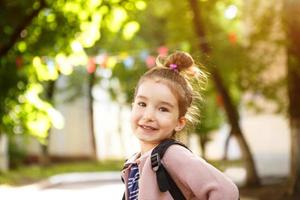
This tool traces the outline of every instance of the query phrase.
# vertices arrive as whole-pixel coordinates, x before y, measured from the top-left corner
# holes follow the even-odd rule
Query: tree
[[[287,41],[287,82],[289,102],[289,106],[288,110],[291,132],[291,161],[290,180],[291,188],[290,193],[295,200],[300,198],[300,102],[300,84],[299,86],[300,78],[300,20],[297,15],[300,11],[300,5],[299,1],[289,0],[284,2],[284,19],[285,29]]]
[[[213,65],[210,65],[209,68],[216,87],[220,93],[222,97],[224,103],[224,107],[228,118],[228,120],[231,126],[233,135],[236,137],[240,145],[241,150],[245,161],[245,165],[247,173],[246,184],[249,185],[258,185],[260,181],[258,177],[251,152],[245,139],[243,136],[242,131],[239,124],[239,117],[237,109],[235,107],[226,87],[223,82],[222,78],[219,72],[217,67]],[[204,28],[198,3],[196,0],[189,0],[190,6],[193,12],[193,18],[195,30],[197,34],[199,42],[198,43],[198,47],[203,53],[203,54],[207,56],[211,54],[211,50],[207,41]]]
[[[51,113],[54,109],[43,97],[43,82],[52,81],[57,78],[57,70],[54,65],[48,66],[44,64],[50,60],[51,56],[56,55],[53,48],[58,52],[70,52],[67,44],[69,41],[66,36],[63,40],[57,40],[60,34],[65,35],[68,31],[69,37],[79,29],[74,27],[74,30],[60,29],[62,30],[55,35],[55,28],[65,23],[66,16],[58,10],[60,5],[53,3],[52,4],[44,0],[39,1],[13,2],[7,2],[3,3],[2,8],[1,17],[7,20],[2,20],[0,24],[2,32],[1,33],[0,51],[1,61],[1,78],[10,75],[11,80],[23,78],[27,81],[16,81],[12,84],[3,83],[3,87],[8,91],[23,87],[23,91],[12,96],[2,94],[3,102],[15,101],[15,104],[9,109],[1,110],[2,119],[0,127],[3,127],[5,133],[13,135],[17,129],[21,133],[26,133],[35,136],[43,141],[51,124],[54,123]],[[25,92],[34,93],[34,98],[29,99]],[[11,118],[12,111],[16,116],[21,120],[16,120]],[[14,112],[19,107],[24,107],[21,112]],[[16,74],[6,74],[10,70],[14,70]],[[38,123],[42,129],[36,130]],[[31,101],[36,101],[40,102],[39,104]],[[32,117],[35,114],[40,116]],[[14,15],[17,11],[18,15]],[[41,60],[40,56],[44,56]],[[44,123],[44,128],[41,127]]]
[[[9,75],[13,76],[9,82],[1,84],[3,88],[0,99],[2,104],[0,111],[1,120],[0,125],[0,132],[2,133],[13,135],[17,132],[36,136],[40,141],[45,143],[49,130],[51,126],[61,127],[61,116],[59,117],[52,104],[51,99],[44,87],[57,79],[59,74],[68,75],[72,73],[72,67],[77,66],[83,66],[87,65],[87,49],[91,48],[101,37],[100,30],[105,29],[112,32],[121,27],[124,22],[126,11],[137,7],[141,7],[145,4],[142,0],[136,1],[85,1],[81,0],[77,1],[66,1],[31,0],[28,1],[1,2],[1,19],[7,19],[0,22],[0,29],[5,31],[0,32],[0,58],[1,80]],[[33,103],[26,94],[29,92],[35,98]],[[134,32],[127,30],[125,35],[131,34],[131,38]]]

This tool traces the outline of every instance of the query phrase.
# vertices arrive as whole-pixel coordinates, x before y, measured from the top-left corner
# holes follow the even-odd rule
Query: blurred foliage
[[[148,2],[146,9],[142,12],[138,12],[135,17],[140,26],[140,30],[130,44],[122,42],[116,38],[106,44],[112,44],[112,48],[103,44],[109,49],[119,51],[126,49],[129,54],[136,55],[139,50],[147,50],[152,55],[157,55],[157,48],[163,45],[172,50],[178,49],[190,52],[197,62],[205,65],[209,72],[209,67],[213,66],[217,67],[221,74],[223,80],[235,105],[241,109],[248,108],[257,112],[271,112],[261,103],[260,99],[265,99],[275,103],[276,107],[272,112],[283,112],[286,108],[286,98],[282,98],[284,92],[285,80],[285,76],[279,74],[281,70],[278,65],[275,73],[280,75],[275,79],[267,75],[272,73],[275,55],[283,55],[281,51],[284,43],[280,27],[280,4],[275,4],[271,2],[262,3],[257,0],[246,2],[238,0],[226,0],[200,1],[200,13],[204,21],[207,38],[212,53],[208,59],[199,52],[198,47],[199,38],[196,37],[193,28],[192,13],[187,1],[178,1],[172,0],[162,1],[154,0]],[[205,100],[202,105],[199,105],[201,112],[200,122],[196,128],[196,132],[200,134],[206,134],[219,127],[224,121],[222,99],[209,82],[205,95]],[[113,79],[117,78],[120,89],[111,88],[113,98],[121,94],[119,89],[129,97],[131,96],[134,89],[134,83],[138,81],[140,73],[134,73],[138,66],[143,68],[146,64],[138,63],[134,68],[128,69],[122,64],[116,66],[113,73]],[[245,94],[247,94],[248,99],[243,99]],[[272,34],[275,30],[279,34]]]
[[[77,98],[85,96],[87,96],[87,88],[86,90],[87,85],[88,75],[87,70],[83,67],[75,67],[71,75],[61,75],[58,80],[59,81],[65,82],[65,84],[61,84],[61,86],[56,88],[56,93],[59,94],[60,98],[56,98],[55,101],[58,105],[64,103],[69,103],[74,102]]]
[[[109,89],[110,94],[113,100],[116,100],[117,102],[131,104],[133,101],[135,88],[139,77],[145,72],[147,68],[145,67],[141,67],[146,64],[144,63],[138,62],[137,64],[137,61],[131,69],[125,68],[127,67],[123,64],[118,64],[113,68],[112,72],[112,76],[111,83]],[[121,94],[125,94],[124,98]]]
[[[207,135],[212,131],[217,129],[224,120],[225,117],[223,112],[220,111],[220,107],[222,107],[222,101],[220,96],[215,96],[217,95],[214,91],[210,82],[209,85],[206,90],[203,93],[204,98],[204,102],[199,102],[198,106],[201,112],[198,122],[198,123],[195,127],[195,132],[200,134]]]
[[[115,32],[122,31],[124,40],[128,40],[132,38],[135,33],[139,28],[139,25],[128,17],[130,11],[143,9],[146,5],[143,0],[121,1],[81,0],[66,1],[62,0],[55,1],[41,0],[34,0],[24,1],[17,0],[13,1],[2,1],[0,17],[6,20],[1,20],[0,25],[1,32],[0,33],[0,74],[1,80],[0,107],[0,134],[30,134],[36,137],[43,143],[51,126],[58,128],[63,127],[63,118],[53,107],[53,101],[47,97],[47,87],[50,81],[54,81],[61,76],[67,76],[71,74],[74,66],[85,66],[89,51],[84,49],[92,47],[101,37],[101,31],[105,29],[113,35]],[[73,99],[76,95],[73,90],[70,97],[66,97],[67,101]]]
[[[6,129],[11,130],[14,128],[14,124],[12,124],[8,122],[4,123],[4,117],[19,103],[18,100],[17,96],[21,93],[25,92],[28,80],[25,74],[19,71],[14,67],[1,67],[0,70],[0,88],[1,86],[0,93],[0,117],[1,121],[0,132],[7,131],[8,133],[12,133]],[[11,65],[10,64],[12,63],[7,60],[1,59],[0,58],[1,66]]]
[[[148,3],[147,7],[144,12],[137,13],[137,20],[140,25],[140,31],[138,32],[132,45],[135,45],[134,49],[138,49],[147,50],[150,55],[158,56],[158,47],[165,46],[172,51],[175,50],[182,50],[190,52],[198,63],[205,62],[197,49],[197,38],[194,33],[191,16],[191,11],[187,1],[176,1],[170,0],[162,2],[154,0]],[[224,18],[223,14],[226,7],[225,2],[222,10],[218,6],[221,2],[217,6],[215,1],[206,4],[201,10],[206,17],[211,16],[216,16],[211,19],[207,19],[211,37],[214,55],[212,56],[215,64],[221,69],[229,89],[233,96],[237,105],[239,103],[241,93],[238,87],[237,80],[238,65],[239,67],[247,58],[246,54],[241,51],[241,45],[236,41],[231,41],[227,38],[229,30],[225,28],[237,26],[238,20],[231,21],[227,20],[227,26],[220,22]],[[199,106],[201,110],[200,124],[196,127],[196,131],[202,134],[206,134],[212,130],[218,128],[225,118],[222,115],[222,104],[217,103],[219,96],[210,85],[205,94],[205,103]],[[118,64],[114,70],[113,77],[118,79],[119,83],[123,88],[120,89],[131,97],[134,90],[134,85],[138,80],[141,74],[134,71],[139,67],[146,69],[146,63],[136,63],[134,68],[128,69]],[[227,59],[230,54],[234,55],[235,59]],[[131,47],[128,52],[136,55]],[[227,2],[228,6],[232,2]],[[150,29],[149,27],[156,27]]]
[[[243,91],[251,91],[251,96],[246,102],[249,107],[258,112],[270,112],[270,109],[263,104],[257,103],[264,99],[275,105],[271,112],[282,113],[286,114],[288,101],[286,93],[286,84],[287,82],[285,70],[285,50],[288,38],[285,38],[282,17],[282,1],[274,1],[262,2],[258,0],[253,0],[246,3],[245,4],[242,9],[244,23],[242,27],[245,29],[246,38],[243,42],[250,59],[248,63],[245,63],[245,67],[241,70],[240,86]]]
[[[124,63],[117,63],[111,68],[97,68],[96,79],[104,88],[109,90],[112,99],[122,104],[131,102],[133,98],[133,93],[139,77],[147,69],[144,61],[137,59],[145,50],[152,56],[156,56],[158,47],[164,46],[172,50],[182,50],[190,52],[195,59],[197,63],[203,63],[206,67],[215,66],[220,70],[223,79],[236,106],[240,107],[243,94],[250,92],[251,96],[246,103],[257,111],[261,111],[265,109],[256,104],[256,98],[264,97],[275,102],[278,107],[276,111],[280,112],[285,109],[286,101],[281,90],[285,84],[285,77],[281,77],[275,80],[265,79],[271,71],[270,65],[285,43],[281,34],[271,35],[281,28],[276,22],[280,19],[280,6],[272,1],[262,4],[257,0],[247,2],[239,0],[222,0],[200,1],[200,12],[204,21],[207,39],[213,54],[208,58],[202,55],[198,48],[199,38],[196,37],[193,29],[192,14],[188,1],[167,0],[163,1],[155,0],[150,1],[134,0],[75,0],[69,1],[31,0],[25,1],[16,0],[12,1],[0,1],[1,12],[0,31],[0,134],[28,134],[36,136],[42,143],[47,136],[49,128],[53,126],[60,129],[63,125],[63,118],[54,108],[52,100],[47,98],[47,85],[52,81],[63,81],[67,79],[67,85],[57,90],[63,97],[63,101],[70,102],[83,95],[89,75],[86,70],[90,57],[103,53],[108,53],[114,55],[123,53],[135,57],[135,61],[131,68]],[[205,102],[199,106],[201,110],[200,122],[195,131],[200,134],[206,134],[220,126],[224,121],[222,100],[209,82],[205,95]],[[5,48],[9,48],[9,52],[3,53]]]

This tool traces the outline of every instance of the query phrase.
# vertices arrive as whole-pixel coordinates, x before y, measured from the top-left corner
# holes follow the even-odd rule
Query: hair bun
[[[193,59],[188,53],[180,51],[177,51],[170,55],[166,58],[164,66],[168,68],[171,68],[175,66],[176,68],[179,72],[183,70],[187,69],[193,66],[194,65],[194,61]]]

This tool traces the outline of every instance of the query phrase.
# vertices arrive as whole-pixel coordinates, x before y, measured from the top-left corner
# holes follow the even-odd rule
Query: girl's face
[[[174,130],[177,131],[181,130],[185,126],[185,121],[184,117],[179,117],[179,113],[178,102],[176,98],[172,92],[167,85],[161,82],[156,82],[153,80],[146,80],[141,83],[137,91],[136,96],[134,100],[131,117],[131,124],[133,132],[140,141],[142,146],[142,152],[150,149],[154,147],[158,144],[164,139],[169,138],[172,136]]]

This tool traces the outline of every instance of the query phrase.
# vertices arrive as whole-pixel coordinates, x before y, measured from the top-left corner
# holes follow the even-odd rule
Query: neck
[[[141,153],[141,155],[157,146],[159,143],[159,142],[156,143],[152,142],[154,143],[143,142],[145,141],[140,141]]]

